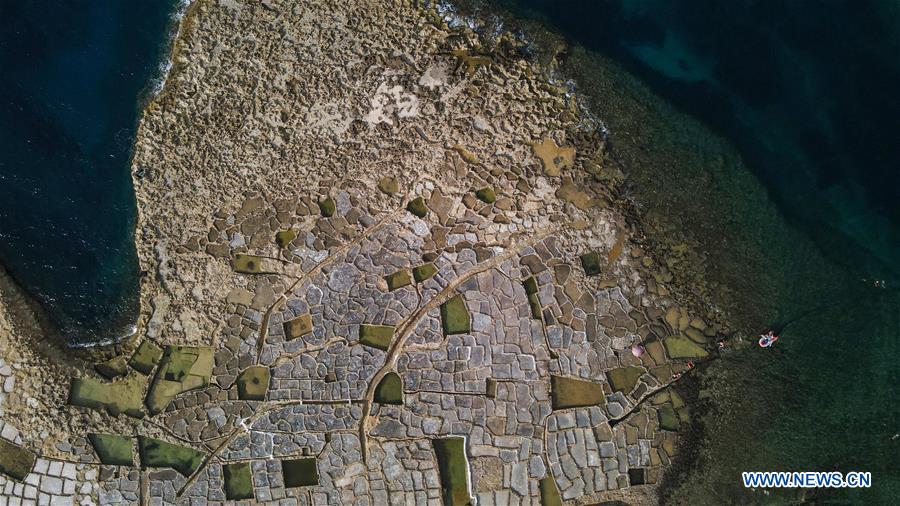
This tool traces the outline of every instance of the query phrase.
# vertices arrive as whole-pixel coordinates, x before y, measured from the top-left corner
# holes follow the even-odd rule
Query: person
[[[760,336],[760,338],[758,342],[759,346],[764,348],[771,347],[779,338],[779,336],[775,335],[774,330],[770,330],[765,334]]]

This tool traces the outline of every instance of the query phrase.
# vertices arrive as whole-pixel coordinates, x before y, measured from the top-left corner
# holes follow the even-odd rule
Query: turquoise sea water
[[[135,206],[129,171],[131,150],[142,99],[148,95],[159,77],[176,6],[175,0],[124,2],[109,0],[56,2],[40,0],[24,2],[0,2],[0,206],[0,262],[29,293],[43,303],[53,321],[73,345],[113,339],[128,333],[136,318],[138,306],[138,268],[133,238]]]
[[[664,501],[679,504],[793,504],[802,502],[836,504],[894,504],[900,495],[900,415],[898,390],[900,346],[900,144],[895,139],[900,123],[900,5],[895,2],[809,2],[585,1],[513,0],[492,3],[562,33],[573,45],[561,67],[610,130],[610,143],[633,183],[632,193],[647,216],[675,235],[687,237],[704,256],[701,266],[715,300],[732,311],[744,340],[771,325],[783,327],[782,338],[773,350],[733,349],[694,376],[704,399],[694,399],[696,423],[683,455],[661,489]],[[873,488],[865,490],[752,491],[741,487],[741,470],[872,471]]]

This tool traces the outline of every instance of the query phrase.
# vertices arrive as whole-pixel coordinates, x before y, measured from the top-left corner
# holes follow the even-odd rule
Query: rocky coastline
[[[702,296],[693,299],[653,248],[625,191],[627,182],[611,156],[603,126],[580,107],[577,95],[547,79],[557,62],[528,60],[522,39],[500,33],[490,45],[470,28],[449,26],[436,10],[407,3],[355,2],[325,6],[310,2],[197,0],[187,10],[173,48],[173,65],[164,89],[145,109],[134,148],[133,173],[139,212],[136,243],[143,271],[141,320],[135,338],[105,349],[64,353],[6,277],[2,277],[2,439],[34,456],[23,476],[0,476],[0,499],[85,504],[176,504],[235,501],[290,504],[384,503],[451,503],[468,498],[482,504],[546,504],[555,497],[580,504],[616,499],[635,504],[656,503],[656,486],[678,452],[679,431],[692,419],[678,386],[684,373],[712,357],[730,329]],[[435,449],[462,437],[464,486]],[[128,448],[128,463],[115,463],[91,434],[118,436]],[[401,391],[388,397],[381,386],[396,377]]]

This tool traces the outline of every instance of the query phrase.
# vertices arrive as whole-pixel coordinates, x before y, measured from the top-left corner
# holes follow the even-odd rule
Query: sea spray
[[[178,4],[176,5],[171,17],[169,33],[162,51],[163,57],[158,66],[157,75],[151,79],[149,87],[150,91],[149,95],[146,99],[151,100],[160,94],[164,89],[171,70],[173,66],[172,55],[172,48],[182,28],[182,22],[188,10],[195,0],[179,0]]]

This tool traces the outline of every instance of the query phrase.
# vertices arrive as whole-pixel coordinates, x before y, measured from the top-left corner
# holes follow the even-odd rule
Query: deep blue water
[[[0,261],[17,281],[44,305],[53,321],[73,344],[121,337],[135,321],[138,307],[138,266],[133,238],[136,211],[130,175],[130,157],[141,101],[151,91],[153,79],[160,77],[159,64],[164,58],[175,0],[126,2],[111,0],[83,0],[60,2],[44,1],[0,2],[0,215]]]
[[[700,121],[735,147],[744,163],[727,158],[700,161],[716,168],[705,171],[704,192],[682,195],[693,190],[673,184],[679,174],[654,174],[631,167],[642,185],[671,185],[634,190],[639,197],[681,199],[669,212],[679,214],[679,206],[730,211],[732,215],[708,218],[723,230],[706,245],[727,251],[711,251],[705,267],[709,273],[728,272],[730,285],[715,290],[748,307],[757,305],[771,324],[787,324],[775,351],[761,354],[758,348],[732,352],[708,369],[719,375],[707,377],[701,387],[716,391],[717,404],[706,410],[704,448],[694,455],[700,465],[676,477],[674,501],[695,504],[795,503],[805,499],[831,503],[890,504],[900,495],[900,417],[898,389],[900,378],[900,147],[900,2],[813,2],[668,0],[664,1],[499,0],[494,3],[559,31],[571,42],[616,62],[680,112]],[[872,490],[819,491],[805,496],[793,491],[751,492],[739,486],[740,470],[866,470],[874,472]],[[694,146],[677,135],[667,136],[649,127],[645,150],[681,149],[695,154],[712,152],[699,135]],[[606,74],[593,81],[585,70],[579,90],[613,118],[616,109],[603,102],[614,98],[593,91],[593,84],[610,80]],[[641,131],[620,116],[611,127],[611,141],[616,143],[616,126]],[[886,287],[875,287],[873,279],[886,280]],[[750,335],[760,328],[740,329]]]

